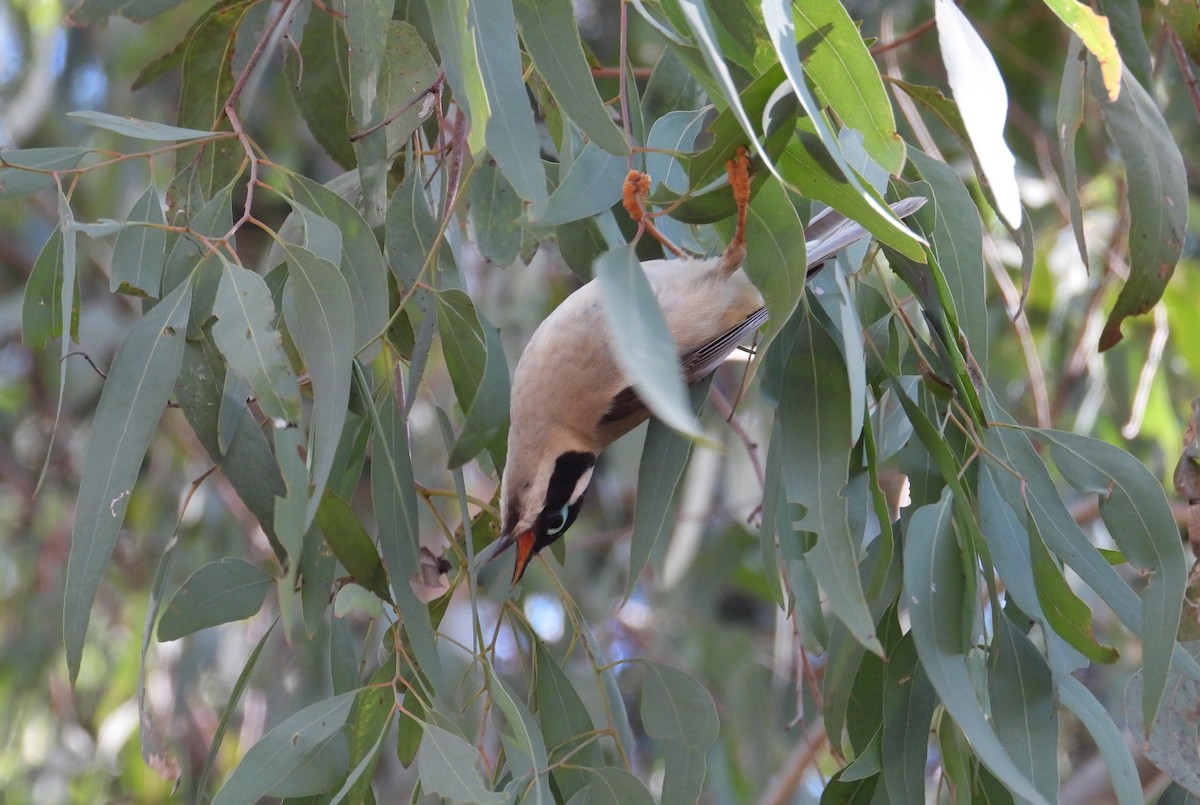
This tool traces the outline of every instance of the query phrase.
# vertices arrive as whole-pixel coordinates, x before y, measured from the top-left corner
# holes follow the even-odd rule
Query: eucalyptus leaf
[[[1026,774],[1013,760],[978,698],[967,667],[967,647],[964,643],[961,605],[966,591],[963,567],[953,535],[949,494],[947,489],[939,502],[922,507],[909,519],[904,550],[904,582],[914,638],[922,665],[946,710],[970,741],[976,756],[1015,794],[1034,803],[1049,803]]]
[[[284,314],[290,334],[298,347],[312,383],[313,402],[308,461],[311,467],[312,492],[305,515],[305,530],[311,523],[329,477],[347,412],[353,359],[355,316],[350,292],[345,280],[335,266],[304,249],[292,246],[287,249],[289,276],[284,292]]]
[[[1020,227],[1022,212],[1015,170],[1015,158],[1004,139],[1004,130],[1008,104],[1008,96],[1003,79],[988,48],[961,10],[950,0],[936,0],[935,5],[939,44],[949,83],[976,157],[998,205],[997,210],[1011,228]]]
[[[299,796],[323,791],[345,773],[346,769],[331,768],[315,761],[330,740],[341,741],[341,758],[346,759],[344,739],[340,735],[359,691],[351,691],[310,705],[295,713],[273,728],[248,750],[213,800],[213,805],[252,804],[271,792],[281,796]]]
[[[423,723],[423,738],[417,753],[417,761],[422,787],[428,792],[442,797],[455,805],[501,805],[507,801],[504,794],[489,790],[479,769],[481,759],[479,751],[461,737],[431,723]]]
[[[230,135],[219,132],[173,126],[135,118],[119,116],[92,110],[68,112],[66,116],[86,125],[108,130],[136,139],[158,141],[176,141],[199,140]]]
[[[164,642],[174,640],[203,629],[229,622],[248,618],[258,612],[273,581],[271,576],[255,566],[237,558],[225,558],[220,561],[204,565],[192,574],[172,596],[158,624],[157,631],[158,640]]]
[[[523,42],[538,72],[546,82],[553,96],[567,114],[596,145],[617,156],[628,156],[630,151],[622,133],[610,116],[597,91],[580,39],[579,27],[570,0],[515,0],[513,7]]]
[[[97,406],[76,505],[65,584],[64,637],[71,683],[77,679],[91,609],[108,561],[114,547],[147,448],[180,370],[191,297],[191,283],[183,283],[132,328],[116,354]]]

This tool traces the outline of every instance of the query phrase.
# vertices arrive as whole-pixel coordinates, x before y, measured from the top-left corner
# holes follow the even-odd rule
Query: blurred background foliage
[[[236,557],[278,575],[277,554],[231,488],[218,474],[190,491],[211,465],[179,411],[167,411],[147,454],[95,606],[75,688],[68,683],[61,628],[64,573],[91,416],[116,348],[143,310],[137,297],[108,293],[112,240],[79,238],[79,343],[66,365],[60,415],[58,350],[31,351],[21,343],[21,297],[35,260],[59,221],[53,194],[37,194],[0,210],[0,801],[38,803],[206,799],[254,743],[286,716],[331,694],[331,679],[357,678],[378,623],[347,595],[343,617],[327,618],[313,634],[273,627],[279,609],[271,603],[249,619],[150,646],[144,683],[148,730],[162,737],[163,754],[145,763],[137,734],[141,635],[159,559],[170,540],[178,540],[165,589],[173,592],[194,571],[218,557]],[[755,519],[762,498],[754,464],[764,462],[771,413],[753,397],[740,403],[733,428],[718,405],[710,405],[703,422],[720,449],[696,449],[670,537],[659,542],[649,569],[623,605],[641,437],[632,436],[607,451],[561,568],[533,567],[514,602],[551,652],[561,658],[581,639],[572,619],[583,616],[610,661],[639,656],[689,670],[713,695],[721,723],[720,739],[709,752],[705,802],[816,802],[840,761],[821,732],[815,691],[826,665],[774,603],[759,563]],[[1041,3],[969,0],[961,5],[996,57],[1010,96],[1008,133],[1036,246],[1024,312],[1013,319],[1021,295],[1020,252],[995,219],[986,228],[988,381],[1005,409],[1022,423],[1083,433],[1124,447],[1169,488],[1200,366],[1200,241],[1189,235],[1178,271],[1152,314],[1125,322],[1125,340],[1104,354],[1095,345],[1123,269],[1125,179],[1097,114],[1086,114],[1077,147],[1079,190],[1093,263],[1089,273],[1075,247],[1055,130],[1068,32]],[[179,70],[168,70],[132,91],[133,79],[171,47],[210,4],[162,2],[140,23],[96,10],[92,23],[53,0],[0,0],[0,144],[21,148],[75,144],[122,149],[119,138],[64,116],[67,111],[96,110],[153,121],[174,122],[181,88]],[[458,269],[476,307],[499,328],[511,363],[538,322],[577,285],[577,279],[544,254],[525,268],[499,268],[466,248]],[[308,129],[288,88],[287,44],[272,51],[244,91],[241,122],[272,161],[323,183],[343,173]],[[1106,1],[1100,10],[1140,18],[1143,38],[1120,43],[1127,62],[1140,66],[1181,150],[1191,187],[1200,169],[1195,83],[1153,3]],[[946,86],[929,2],[844,2],[878,53],[881,72],[918,84]],[[452,490],[436,408],[453,402],[445,364],[436,348],[408,420],[416,479],[429,490]],[[1079,674],[1121,724],[1126,681],[1140,665],[1139,646],[1105,607],[1092,600],[1097,641],[1121,648],[1119,662]],[[70,201],[78,221],[125,215],[152,178],[142,159],[81,183]],[[594,55],[601,97],[616,97],[620,30],[616,2],[575,0],[580,33]],[[1065,802],[1095,802],[1096,747],[1074,720],[1064,716],[1058,764]],[[643,668],[624,664],[616,670],[642,754],[633,765],[652,790],[662,785],[663,764],[638,719]],[[966,177],[970,161],[947,129],[901,112],[897,123],[908,142],[936,148]],[[664,52],[664,38],[636,13],[629,14],[628,53],[639,90]],[[203,789],[197,779],[240,674],[259,640],[264,642]],[[442,523],[458,523],[457,501],[432,495],[419,520],[424,543],[437,547]],[[495,667],[513,675],[530,656],[528,636],[504,627],[496,644]],[[473,602],[458,594],[448,604],[440,632],[470,646]],[[375,778],[377,791],[412,791],[416,773],[385,751]],[[1079,496],[1071,513],[1101,544],[1111,546],[1090,497]],[[475,604],[484,635],[495,630],[505,599],[494,590]],[[468,493],[488,501],[496,484],[487,466],[465,466]],[[277,228],[290,211],[277,195],[261,193],[254,214]],[[736,398],[742,367],[723,368],[714,382],[728,401]],[[248,231],[237,247],[248,267],[271,245]],[[251,6],[244,31],[260,30],[275,10],[266,2]],[[930,789],[950,796],[937,782],[948,748],[930,752]],[[585,661],[566,665],[579,690],[594,669]],[[423,15],[423,3],[399,1],[394,16]],[[234,64],[244,63],[255,36],[242,36]],[[1167,784],[1150,769],[1148,792]],[[558,244],[569,263],[572,244]],[[533,256],[528,237],[518,250]]]

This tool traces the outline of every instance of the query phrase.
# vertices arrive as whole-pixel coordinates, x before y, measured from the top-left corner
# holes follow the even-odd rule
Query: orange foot
[[[643,229],[662,243],[665,248],[675,255],[680,257],[684,256],[684,252],[667,238],[653,223],[653,214],[647,212],[644,206],[644,201],[650,190],[650,177],[641,171],[631,170],[627,176],[623,186],[623,205],[630,216],[639,226],[639,231]]]
[[[733,159],[727,161],[726,170],[737,208],[737,219],[735,233],[729,245],[730,249],[744,247],[745,239],[745,227],[748,203],[750,198],[750,179],[749,172],[751,167],[748,149],[743,145],[739,145]]]

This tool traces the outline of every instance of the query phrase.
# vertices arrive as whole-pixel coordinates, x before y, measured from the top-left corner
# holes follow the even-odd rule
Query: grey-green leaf
[[[146,222],[143,226],[133,225],[121,230],[116,238],[111,264],[110,291],[157,298],[161,292],[162,275],[165,267],[167,233],[163,227],[165,220],[162,206],[156,189],[152,184],[133,206],[128,216],[129,222]]]
[[[545,81],[555,99],[567,114],[595,144],[614,155],[625,156],[630,152],[622,133],[609,114],[597,90],[580,39],[579,29],[570,0],[515,0],[513,7],[521,36],[538,72]]]
[[[1121,325],[1125,318],[1148,312],[1160,299],[1182,253],[1188,214],[1187,172],[1178,146],[1153,98],[1127,70],[1122,74],[1120,96],[1110,103],[1094,62],[1089,58],[1089,90],[1099,105],[1106,129],[1120,151],[1125,164],[1129,198],[1129,275],[1108,317],[1100,337],[1100,349],[1105,350],[1122,340]]]
[[[90,612],[108,560],[113,550],[146,450],[179,373],[192,294],[190,283],[183,283],[133,327],[117,353],[97,405],[79,493],[65,583],[64,636],[71,683],[78,675]]]
[[[264,413],[274,421],[278,428],[295,424],[300,412],[299,384],[283,348],[282,336],[274,325],[276,314],[270,291],[259,274],[222,259],[222,273],[212,311],[218,320],[212,325],[212,336],[233,371],[248,384]]]
[[[196,570],[172,596],[158,624],[157,637],[161,642],[171,641],[210,627],[250,617],[259,611],[268,590],[275,580],[259,568],[240,559],[227,557],[218,562],[209,563]]]
[[[340,734],[358,694],[355,690],[312,704],[289,717],[272,729],[250,748],[213,799],[213,805],[251,805],[272,792],[282,796],[299,796],[318,793],[334,785],[345,772],[346,768],[337,769],[314,763],[331,740],[341,742],[341,756],[348,759],[343,738]]]
[[[503,266],[511,265],[518,258],[522,237],[522,229],[519,222],[523,212],[523,205],[508,181],[498,169],[493,158],[486,157],[477,165],[469,186],[470,218],[473,230],[475,246],[481,255],[490,262]]]
[[[305,530],[311,523],[329,477],[347,411],[353,358],[355,321],[352,301],[347,284],[335,266],[298,247],[288,247],[289,278],[284,293],[284,312],[289,331],[303,358],[312,383],[313,403],[308,459],[312,490],[305,517]]]
[[[953,533],[951,492],[946,488],[939,502],[919,508],[909,520],[904,547],[904,586],[912,624],[912,632],[923,667],[947,711],[967,737],[980,760],[1016,795],[1036,803],[1048,803],[1029,778],[1015,763],[997,734],[977,696],[968,667],[963,632],[963,604],[966,587],[961,558]]]
[[[461,737],[431,723],[424,723],[423,736],[417,755],[417,761],[421,784],[424,790],[448,800],[455,805],[501,805],[507,801],[504,794],[492,791],[488,788],[480,771],[480,752]]]
[[[851,533],[847,500],[842,493],[848,479],[853,420],[864,412],[851,410],[850,387],[846,366],[837,346],[816,319],[816,308],[793,320],[794,338],[785,368],[785,387],[789,391],[779,400],[778,413],[782,427],[783,473],[788,502],[803,508],[804,516],[792,524],[793,533],[779,535],[781,542],[802,540],[801,531],[817,534],[816,545],[805,555],[829,600],[832,611],[867,649],[881,655],[882,648],[875,633],[875,622],[869,611],[859,572],[857,537]],[[813,466],[821,466],[821,473],[808,471]]]
[[[354,309],[354,345],[356,350],[361,350],[382,332],[389,315],[387,296],[387,269],[377,239],[367,222],[353,206],[332,190],[295,173],[291,178],[291,190],[297,202],[327,219],[340,231],[340,256],[334,262],[339,266],[348,286]]]
[[[620,368],[631,380],[639,396],[654,414],[672,428],[694,437],[701,436],[701,428],[690,408],[674,343],[662,312],[632,248],[626,246],[609,251],[596,260],[593,270],[598,282],[606,321],[613,340],[613,351]]]
[[[97,111],[75,111],[67,113],[67,117],[72,118],[86,125],[108,130],[136,139],[155,141],[181,141],[207,139],[218,136],[230,136],[225,132],[220,132],[180,127],[128,117],[119,116]]]
[[[467,25],[474,37],[476,55],[488,106],[486,119],[472,119],[472,126],[486,125],[485,138],[487,147],[520,197],[533,204],[535,210],[540,210],[546,202],[545,172],[540,159],[539,144],[532,111],[524,84],[512,0],[491,0],[485,3],[469,3],[467,10]],[[472,116],[482,111],[471,105]]]
[[[1105,761],[1105,765],[1120,805],[1140,805],[1144,802],[1139,775],[1123,736],[1104,706],[1086,686],[1073,676],[1065,675],[1058,680],[1058,694],[1063,705],[1078,717],[1083,726],[1087,729]]]
[[[584,147],[551,195],[545,209],[531,221],[532,226],[551,227],[593,216],[607,210],[621,199],[623,181],[626,175],[627,167],[625,160],[615,156],[590,143]]]
[[[1057,431],[1038,431],[1050,443],[1055,462],[1069,482],[1081,491],[1098,493],[1101,516],[1111,535],[1130,562],[1150,576],[1142,594],[1142,630],[1145,683],[1142,717],[1151,724],[1164,691],[1179,623],[1187,577],[1187,569],[1177,528],[1161,485],[1147,468],[1127,453],[1112,445],[1085,436]]]

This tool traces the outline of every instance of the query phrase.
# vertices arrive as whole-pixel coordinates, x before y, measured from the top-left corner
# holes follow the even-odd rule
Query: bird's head
[[[512,581],[514,585],[519,581],[533,557],[541,550],[561,538],[578,515],[595,464],[596,454],[587,450],[554,448],[553,442],[528,445],[529,451],[515,454],[510,450],[501,488],[501,535],[495,557],[512,545],[516,546],[515,566]]]

